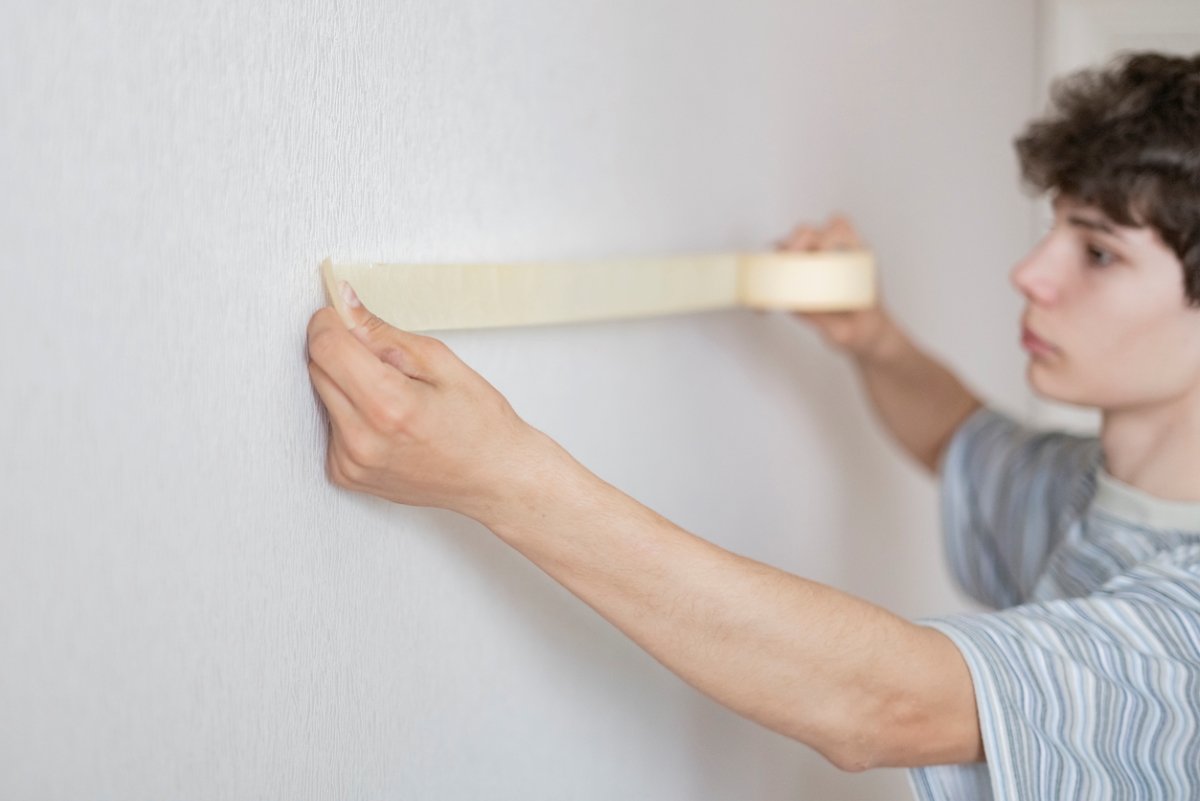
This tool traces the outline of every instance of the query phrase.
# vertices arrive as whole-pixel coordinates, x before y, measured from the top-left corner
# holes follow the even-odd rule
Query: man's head
[[[1102,69],[1077,74],[1054,86],[1052,113],[1032,124],[1016,143],[1025,180],[1037,190],[1050,192],[1055,199],[1055,227],[1044,240],[1013,272],[1013,281],[1027,298],[1025,343],[1031,354],[1029,377],[1036,391],[1058,400],[1113,409],[1160,403],[1200,390],[1200,58],[1175,58],[1154,54],[1134,54]]]

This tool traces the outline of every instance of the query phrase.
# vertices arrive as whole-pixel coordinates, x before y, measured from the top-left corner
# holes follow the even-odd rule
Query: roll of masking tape
[[[799,311],[831,311],[860,309],[875,305],[875,265],[873,255],[868,251],[831,251],[818,253],[785,252],[745,254],[738,258],[738,305],[761,309],[781,309]]]
[[[778,252],[596,261],[472,264],[335,264],[327,259],[321,269],[331,300],[347,324],[351,324],[337,287],[341,281],[349,284],[366,307],[388,323],[405,330],[428,331],[581,322],[686,313],[736,307],[801,311],[861,310],[876,303],[875,260],[869,251],[838,251],[806,253]]]

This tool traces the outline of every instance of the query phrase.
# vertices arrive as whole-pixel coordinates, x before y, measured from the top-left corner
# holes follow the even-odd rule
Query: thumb
[[[379,359],[411,378],[433,383],[433,376],[430,366],[430,349],[426,343],[436,341],[398,329],[375,315],[366,308],[348,282],[338,281],[334,305],[351,333]]]
[[[819,249],[828,250],[864,249],[865,247],[853,224],[844,215],[834,214],[825,230],[821,235]]]

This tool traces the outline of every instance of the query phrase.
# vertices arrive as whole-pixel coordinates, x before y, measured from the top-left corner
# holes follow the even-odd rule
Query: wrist
[[[486,492],[480,495],[465,513],[511,545],[538,528],[559,523],[565,507],[593,497],[599,487],[607,486],[585,468],[557,443],[542,432],[530,427],[525,440]]]
[[[899,358],[911,348],[908,338],[895,322],[881,309],[876,309],[873,331],[860,348],[852,354],[861,367],[873,367],[882,366]]]

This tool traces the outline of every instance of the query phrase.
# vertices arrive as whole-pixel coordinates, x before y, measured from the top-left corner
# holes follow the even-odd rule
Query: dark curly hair
[[[1200,56],[1176,57],[1147,52],[1122,55],[1105,67],[1076,73],[1053,84],[1050,112],[1032,123],[1015,142],[1025,183],[1038,191],[1052,191],[1098,208],[1116,224],[1137,227],[1151,226],[1183,264],[1183,286],[1189,305],[1200,306]]]

